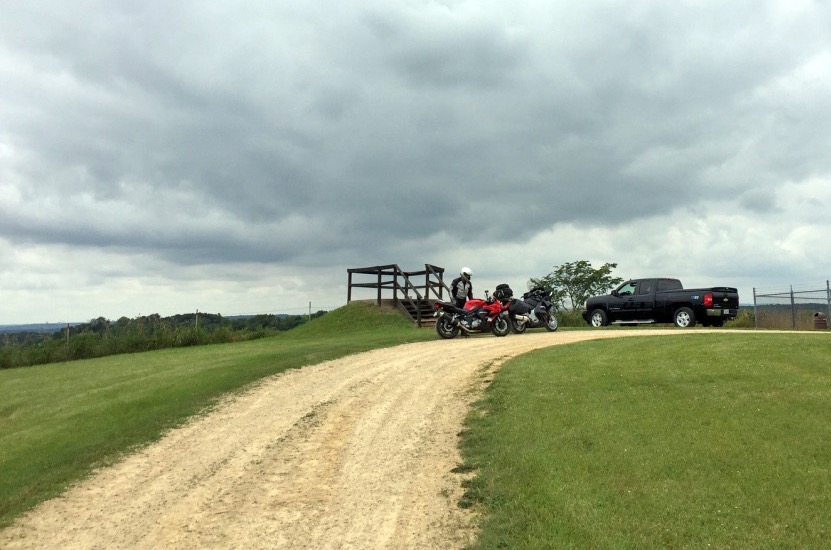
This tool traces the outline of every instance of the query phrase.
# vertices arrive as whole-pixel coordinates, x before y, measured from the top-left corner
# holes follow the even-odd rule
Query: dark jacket
[[[463,307],[466,301],[473,298],[472,285],[469,279],[464,279],[463,277],[459,276],[451,282],[450,289],[451,293],[451,297],[455,302],[457,307]]]

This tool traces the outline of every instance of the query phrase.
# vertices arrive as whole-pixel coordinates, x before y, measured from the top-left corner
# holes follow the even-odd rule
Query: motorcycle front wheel
[[[459,331],[458,326],[454,325],[447,316],[443,315],[437,319],[435,327],[437,334],[444,339],[451,339],[457,336]]]
[[[493,320],[492,325],[492,331],[494,335],[500,337],[505,336],[509,333],[511,329],[511,325],[507,318],[503,315],[499,315]]]
[[[555,332],[558,328],[558,320],[556,316],[552,310],[549,314],[548,319],[545,326],[547,330],[551,332]]]

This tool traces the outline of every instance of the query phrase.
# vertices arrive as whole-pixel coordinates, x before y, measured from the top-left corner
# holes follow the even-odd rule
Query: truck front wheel
[[[589,319],[590,323],[593,327],[602,327],[608,325],[608,317],[605,311],[601,309],[595,309],[591,314]]]
[[[696,320],[693,312],[690,308],[686,307],[682,307],[675,311],[673,318],[676,326],[682,328],[691,328],[695,326]]]

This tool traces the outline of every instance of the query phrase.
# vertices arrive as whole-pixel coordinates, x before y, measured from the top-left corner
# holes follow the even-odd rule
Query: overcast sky
[[[824,288],[831,272],[831,4],[814,0],[682,1],[353,1],[33,1],[0,3],[0,324],[82,321],[199,311],[226,315],[330,310],[347,303],[347,268],[394,263],[412,272],[434,263],[455,275],[462,266],[472,267],[475,294],[505,281],[517,289],[568,261],[617,262],[617,277],[675,276],[687,286],[737,286],[744,304],[756,289]]]

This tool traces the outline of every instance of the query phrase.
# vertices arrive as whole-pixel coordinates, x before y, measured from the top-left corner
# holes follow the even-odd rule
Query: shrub
[[[558,322],[559,320],[559,326],[564,327],[582,327],[587,326],[582,317],[582,312],[578,308],[573,310],[561,310],[557,312]]]

